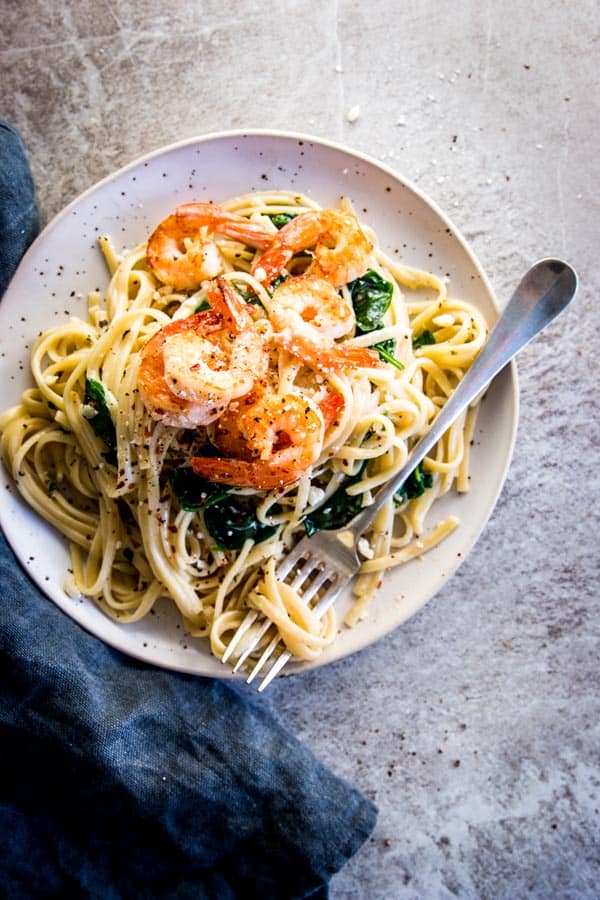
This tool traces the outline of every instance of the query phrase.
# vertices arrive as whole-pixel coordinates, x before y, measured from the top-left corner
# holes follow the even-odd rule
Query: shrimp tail
[[[220,275],[216,280],[205,282],[203,286],[211,306],[235,332],[240,333],[252,323],[245,304],[241,297],[232,285]]]
[[[189,226],[198,223],[205,225],[210,224],[214,231],[224,234],[233,239],[259,249],[266,249],[273,239],[273,235],[257,222],[253,222],[243,216],[224,210],[214,204],[191,202],[176,207],[175,215],[179,223],[184,226]]]
[[[336,391],[330,391],[323,398],[318,401],[318,405],[324,420],[324,425],[326,430],[332,425],[335,420],[337,415],[344,405],[344,399],[342,394]]]
[[[231,238],[254,248],[264,250],[269,246],[274,236],[268,232],[258,223],[250,221],[242,217],[234,217],[233,214],[224,215],[221,225],[224,232]]]
[[[339,355],[341,368],[354,367],[377,368],[383,367],[384,363],[377,352],[369,348],[356,347],[338,344],[334,346],[334,355]]]
[[[193,457],[190,462],[194,473],[214,482],[239,487],[249,487],[259,490],[272,490],[281,488],[298,480],[299,476],[292,465],[265,463],[259,460],[250,461],[220,457]]]
[[[303,337],[301,341],[292,333],[287,331],[275,335],[275,340],[288,352],[310,366],[325,372],[339,372],[357,368],[380,368],[383,364],[377,352],[370,349],[333,343],[329,344],[310,341]]]

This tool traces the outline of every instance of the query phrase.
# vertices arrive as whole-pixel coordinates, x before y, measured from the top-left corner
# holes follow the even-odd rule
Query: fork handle
[[[372,504],[362,510],[343,531],[350,531],[357,537],[366,530],[384,504],[389,501],[460,414],[523,347],[565,309],[575,295],[578,281],[576,273],[567,263],[557,259],[542,259],[533,265],[520,282],[483,348],[436,417],[428,431],[414,447],[407,462],[397,474],[378,491]]]

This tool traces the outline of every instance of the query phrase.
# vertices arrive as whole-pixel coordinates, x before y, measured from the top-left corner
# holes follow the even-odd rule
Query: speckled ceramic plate
[[[106,286],[108,277],[96,240],[100,234],[111,234],[117,247],[130,247],[145,239],[155,225],[179,203],[193,199],[218,201],[251,190],[296,188],[326,206],[337,204],[342,196],[349,196],[362,219],[374,228],[385,250],[400,260],[450,278],[451,294],[471,300],[492,324],[498,315],[493,293],[481,267],[450,221],[433,203],[395,172],[367,157],[331,143],[296,134],[256,131],[210,135],[163,148],[123,168],[83,194],[52,221],[29,249],[0,306],[0,404],[3,409],[18,402],[22,390],[29,385],[28,352],[36,334],[74,314],[84,315],[88,291]],[[335,644],[314,665],[321,665],[360,649],[405,621],[437,592],[469,552],[493,509],[510,460],[515,435],[518,399],[514,366],[497,377],[482,403],[472,456],[472,490],[468,495],[445,497],[436,508],[436,521],[451,511],[461,518],[461,527],[422,560],[415,560],[388,575],[368,617],[354,628],[343,630]],[[206,643],[186,636],[172,604],[164,601],[138,625],[118,625],[104,616],[90,600],[69,598],[62,589],[69,556],[61,537],[27,508],[4,472],[6,488],[0,495],[0,521],[7,538],[34,582],[65,612],[93,634],[122,651],[162,667],[225,678],[230,670],[210,656]],[[341,616],[349,600],[340,600]]]

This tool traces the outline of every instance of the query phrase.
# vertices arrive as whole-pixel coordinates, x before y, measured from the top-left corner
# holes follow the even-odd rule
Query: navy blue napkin
[[[119,654],[83,630],[36,589],[0,535],[0,890],[2,897],[179,898],[327,898],[329,878],[358,850],[375,825],[376,809],[369,800],[322,765],[259,700],[234,684],[164,671]],[[17,133],[0,121],[0,270],[6,283],[38,227],[31,175]]]
[[[4,292],[24,253],[38,232],[39,222],[32,177],[21,140],[17,132],[7,123],[0,119],[0,298]]]

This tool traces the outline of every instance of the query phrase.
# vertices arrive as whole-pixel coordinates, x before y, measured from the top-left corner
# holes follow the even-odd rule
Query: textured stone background
[[[20,129],[29,151],[44,222],[95,181],[140,154],[174,140],[215,130],[243,127],[287,128],[338,140],[389,163],[435,199],[470,240],[502,301],[534,258],[559,254],[576,266],[582,283],[576,305],[520,356],[521,418],[514,460],[496,511],[471,556],[433,601],[402,628],[359,654],[320,671],[276,684],[264,698],[323,761],[376,799],[381,811],[375,835],[331,884],[336,898],[589,898],[598,896],[599,865],[598,674],[598,276],[599,212],[598,5],[592,0],[570,2],[459,0],[455,3],[336,0],[263,3],[256,0],[161,3],[156,0],[0,0],[0,112]],[[350,124],[346,112],[357,104],[362,113]]]

